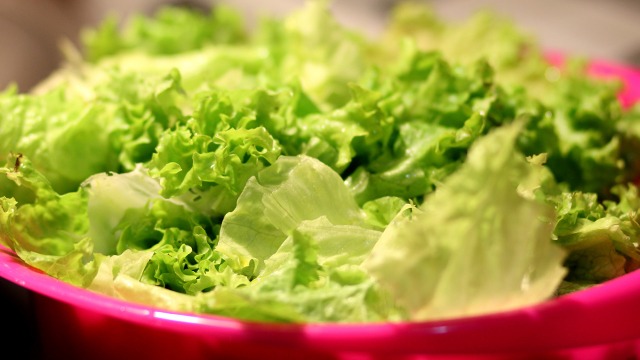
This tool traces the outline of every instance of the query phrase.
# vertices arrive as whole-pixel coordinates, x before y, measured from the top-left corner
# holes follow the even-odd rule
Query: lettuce
[[[373,281],[360,266],[382,233],[368,224],[364,213],[358,206],[342,180],[333,170],[316,159],[305,156],[295,157],[282,157],[272,166],[263,170],[247,184],[235,210],[225,216],[221,228],[217,249],[232,268],[253,278],[252,282],[240,288],[218,288],[209,295],[205,295],[207,307],[212,311],[244,318],[258,317],[289,321],[322,321],[349,322],[379,320],[392,311],[384,302]],[[264,215],[256,219],[256,212]]]
[[[128,50],[142,48],[147,52],[154,54],[176,54],[199,49],[208,44],[231,44],[243,41],[246,36],[243,23],[237,12],[220,5],[209,14],[203,14],[178,7],[160,8],[153,18],[137,15],[131,19],[125,31],[118,31],[118,19],[114,17],[108,17],[98,28],[85,30],[82,35],[87,60],[94,62]]]
[[[85,33],[82,52],[67,49],[68,62],[27,95],[10,88],[0,94],[0,157],[7,160],[0,169],[0,243],[16,252],[26,263],[64,281],[122,299],[183,311],[210,313],[252,320],[288,322],[355,322],[425,320],[467,316],[522,307],[608,281],[640,268],[637,173],[638,109],[623,109],[615,98],[620,84],[588,78],[579,61],[562,70],[548,65],[534,41],[508,21],[484,12],[461,24],[445,24],[423,5],[399,3],[382,38],[373,40],[343,26],[330,14],[328,2],[312,0],[284,19],[264,18],[248,33],[238,13],[224,6],[206,13],[166,6],[152,17],[136,16],[120,28],[114,18]]]
[[[538,170],[514,149],[518,127],[511,125],[486,136],[474,144],[464,165],[419,207],[406,207],[385,230],[364,265],[409,313],[412,319],[427,320],[474,315],[516,308],[537,303],[551,296],[567,273],[562,265],[566,253],[550,241],[553,230],[554,208],[542,201],[536,200],[532,192],[540,186]]]

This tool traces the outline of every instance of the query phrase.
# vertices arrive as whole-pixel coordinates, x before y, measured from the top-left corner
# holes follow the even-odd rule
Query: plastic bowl
[[[85,290],[60,281],[24,264],[12,251],[0,246],[0,276],[15,288],[27,292],[28,310],[25,314],[33,323],[28,334],[30,351],[23,350],[23,354],[48,359],[153,359],[245,359],[249,358],[360,359],[501,359],[505,358],[602,359],[638,358],[640,352],[640,271],[631,273],[593,288],[560,297],[529,308],[476,317],[420,323],[340,324],[275,324],[255,323],[215,316],[173,312],[118,300]],[[619,98],[626,107],[640,98],[640,71],[615,64],[595,61],[590,64],[590,71],[597,76],[616,76],[624,81],[625,87]],[[549,53],[549,60],[555,64],[562,64],[562,56]],[[4,314],[14,310],[5,308]]]

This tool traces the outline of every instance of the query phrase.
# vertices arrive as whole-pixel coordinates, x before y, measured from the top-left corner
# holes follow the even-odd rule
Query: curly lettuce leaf
[[[136,74],[113,71],[103,74],[104,78],[86,91],[82,87],[75,90],[62,84],[40,94],[16,94],[9,92],[0,94],[0,154],[3,159],[10,153],[19,153],[28,156],[34,167],[46,177],[55,191],[62,193],[75,191],[82,182],[93,174],[112,171],[119,172],[132,170],[136,164],[149,161],[163,131],[181,122],[184,117],[179,104],[183,95],[180,83],[180,74],[176,71],[144,79]],[[13,185],[4,186],[8,182],[0,181],[7,190],[3,195],[14,196],[26,200]]]
[[[89,195],[89,207],[88,214],[90,226],[88,234],[95,244],[95,251],[115,258],[129,251],[133,251],[141,255],[148,254],[148,259],[142,264],[138,275],[125,274],[144,284],[157,286],[177,292],[192,295],[210,290],[220,285],[227,286],[238,286],[246,281],[245,277],[231,273],[223,263],[221,256],[215,249],[218,225],[195,208],[190,197],[174,197],[167,199],[161,196],[161,187],[157,180],[149,176],[141,166],[132,172],[112,175],[100,174],[89,179],[84,185]],[[109,288],[116,286],[117,278],[119,272],[118,268],[113,270],[111,282],[103,276],[100,287]],[[111,261],[104,266],[114,266]],[[113,197],[114,192],[122,196]]]
[[[168,197],[190,193],[196,193],[194,200],[201,204],[201,211],[214,215],[223,215],[235,208],[235,202],[250,177],[276,161],[281,152],[281,146],[259,121],[259,115],[253,108],[261,106],[261,101],[271,101],[268,97],[254,96],[255,103],[242,105],[234,104],[227,94],[215,92],[201,100],[193,116],[186,125],[177,127],[164,133],[148,165],[151,175],[159,179],[162,186],[162,195]]]
[[[418,199],[430,192],[445,178],[456,170],[465,158],[468,147],[494,124],[493,117],[501,118],[505,115],[490,111],[497,97],[492,85],[492,71],[481,62],[470,68],[447,64],[438,53],[425,53],[408,46],[405,54],[398,63],[392,77],[387,78],[381,77],[376,96],[363,97],[358,99],[369,112],[377,115],[377,127],[367,126],[372,131],[354,145],[359,151],[354,162],[361,165],[347,178],[347,182],[361,204],[382,196],[394,196],[406,199]],[[502,119],[496,122],[509,121]]]
[[[565,280],[572,283],[580,283],[584,286],[598,284],[625,274],[640,267],[640,252],[637,247],[640,236],[640,230],[638,210],[640,206],[640,200],[637,187],[633,185],[616,187],[612,189],[618,200],[599,201],[598,197],[595,193],[566,192],[556,196],[550,196],[547,200],[557,208],[558,218],[554,232],[557,242],[570,252],[566,262],[569,272]]]
[[[101,173],[88,178],[77,191],[60,195],[52,189],[46,178],[34,169],[27,156],[16,157],[0,171],[20,186],[34,192],[34,203],[20,205],[12,198],[2,197],[0,212],[1,243],[12,249],[27,263],[72,284],[104,290],[109,293],[118,292],[120,297],[139,302],[134,296],[125,297],[123,289],[117,290],[119,281],[124,279],[129,293],[144,294],[135,289],[131,279],[140,282],[140,287],[157,286],[179,293],[192,295],[209,290],[219,285],[234,287],[248,282],[245,276],[235,274],[223,264],[223,259],[214,249],[219,226],[207,217],[193,210],[190,197],[166,199],[160,196],[161,185],[140,166],[130,173],[116,174]],[[142,256],[135,267],[138,272],[132,273],[134,257],[131,252]],[[118,278],[121,271],[127,278]],[[124,254],[130,254],[117,261]]]

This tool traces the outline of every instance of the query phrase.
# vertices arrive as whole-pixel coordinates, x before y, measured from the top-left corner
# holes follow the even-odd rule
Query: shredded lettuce
[[[548,65],[537,43],[508,20],[485,11],[460,24],[444,23],[426,5],[398,4],[382,37],[375,40],[342,26],[331,14],[328,1],[311,0],[284,19],[263,18],[251,33],[236,10],[221,5],[206,13],[168,5],[152,16],[139,15],[120,25],[115,17],[84,33],[81,51],[67,50],[68,62],[27,95],[10,88],[0,93],[0,170],[0,244],[12,249],[24,262],[69,283],[118,298],[174,310],[215,314],[256,321],[297,322],[351,322],[416,321],[471,316],[527,306],[605,282],[640,268],[640,197],[637,188],[640,108],[624,109],[615,97],[621,84],[587,77],[584,63],[576,60],[563,69]]]

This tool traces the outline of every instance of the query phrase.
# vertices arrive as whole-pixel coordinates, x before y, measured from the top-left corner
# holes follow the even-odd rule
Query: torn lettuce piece
[[[472,147],[467,162],[420,206],[406,208],[386,229],[364,266],[408,313],[412,320],[430,320],[474,315],[507,310],[537,303],[551,297],[565,275],[567,270],[562,266],[566,252],[551,241],[555,215],[553,208],[533,198],[532,181],[540,177],[539,169],[528,162],[515,148],[515,140],[523,124],[517,123],[491,132]]]
[[[217,250],[226,256],[234,269],[256,275],[264,269],[264,262],[274,254],[293,230],[297,229],[303,221],[325,217],[333,226],[346,225],[355,225],[365,229],[371,226],[366,224],[364,212],[360,209],[343,181],[336,172],[318,160],[307,156],[281,156],[273,165],[260,171],[257,175],[249,180],[238,200],[236,208],[225,216],[222,222]]]
[[[379,321],[383,319],[399,319],[399,313],[390,300],[382,295],[373,279],[359,266],[380,236],[380,231],[361,228],[355,225],[332,225],[325,216],[312,220],[305,220],[285,239],[279,249],[265,261],[264,270],[246,286],[231,289],[227,287],[217,288],[211,293],[202,295],[203,305],[212,312],[240,318],[290,322],[350,322]]]
[[[640,236],[639,214],[640,204],[637,187],[632,183],[627,186],[617,186],[612,189],[612,194],[616,196],[616,200],[599,201],[598,197],[595,193],[567,192],[554,196],[550,196],[547,200],[557,208],[558,216],[554,233],[557,242],[570,252],[565,265],[570,270],[565,281],[584,284],[597,284],[623,275],[640,267],[640,252],[637,247]]]
[[[118,253],[118,243],[123,231],[120,224],[126,216],[132,222],[140,221],[143,217],[148,205],[155,199],[160,199],[160,186],[157,181],[148,176],[141,166],[131,172],[123,174],[114,174],[102,173],[94,175],[84,182],[83,186],[88,193],[88,203],[86,215],[89,219],[88,235],[94,243],[94,251],[106,255],[114,255]]]
[[[86,102],[79,98],[67,95],[62,87],[41,96],[14,93],[10,91],[0,93],[0,157],[3,161],[11,153],[25,155],[29,158],[33,167],[47,178],[53,189],[61,193],[75,190],[81,181],[94,173],[117,169],[117,156],[109,135],[118,128],[119,120],[113,117],[114,110],[102,103],[92,101]],[[3,179],[0,183],[3,196],[14,196],[17,189]]]
[[[30,193],[34,200],[32,203],[20,204],[14,198],[0,197],[0,243],[15,251],[18,256],[28,264],[64,281],[80,286],[86,286],[96,273],[99,262],[92,259],[93,244],[87,234],[89,223],[86,216],[88,195],[85,191],[72,192],[60,195],[52,188],[51,184],[43,174],[36,170],[28,157],[18,154],[11,154],[5,166],[0,168],[0,175],[15,183],[18,188]]]
[[[347,265],[360,265],[367,256],[381,235],[381,231],[365,228],[360,225],[333,225],[325,215],[315,219],[302,221],[295,230],[295,234],[307,237],[314,245],[316,262],[321,266],[332,269]],[[294,251],[295,236],[289,236],[282,244],[276,253],[265,261],[265,270],[262,276],[267,276],[277,270],[282,262],[282,255],[286,257],[289,252]]]
[[[251,283],[235,289],[217,288],[202,297],[210,311],[242,318],[256,318],[291,322],[306,321],[326,322],[372,321],[387,318],[395,309],[379,291],[377,285],[360,266],[380,237],[381,232],[368,223],[364,211],[360,209],[337,173],[319,160],[302,155],[294,157],[282,156],[272,166],[261,171],[248,182],[235,210],[227,215],[223,220],[217,249],[231,267],[252,277]]]
[[[92,282],[88,285],[87,289],[123,300],[175,311],[198,311],[195,306],[194,297],[151,284],[147,284],[140,281],[143,272],[154,253],[150,250],[139,251],[131,250],[126,250],[123,254],[106,257],[101,255],[97,257],[103,258],[97,273]]]
[[[57,278],[81,286],[91,286],[113,292],[119,271],[134,265],[121,265],[113,259],[129,251],[149,252],[150,258],[137,265],[145,269],[135,280],[141,284],[152,285],[189,295],[211,290],[218,285],[239,286],[247,281],[246,277],[235,274],[223,264],[223,259],[214,249],[219,226],[208,217],[193,210],[190,197],[166,199],[160,196],[161,185],[140,167],[127,174],[97,174],[87,179],[77,191],[61,195],[54,191],[45,177],[34,169],[26,156],[14,156],[0,172],[21,187],[33,191],[34,203],[20,204],[12,198],[0,197],[0,215],[1,243],[11,248],[28,264],[40,269]],[[103,273],[99,280],[94,280],[95,275],[106,272],[112,276],[109,282]],[[102,266],[112,266],[112,270],[104,270]],[[134,297],[127,300],[137,301]]]
[[[281,151],[281,146],[260,122],[261,113],[255,111],[255,107],[267,108],[276,106],[275,100],[265,95],[261,91],[249,92],[249,104],[239,104],[230,98],[233,94],[225,92],[213,92],[202,96],[193,116],[186,124],[167,131],[163,136],[151,160],[147,165],[150,169],[150,174],[160,180],[163,196],[177,196],[189,193],[195,194],[194,198],[201,198],[200,210],[211,215],[221,216],[234,208],[236,200],[249,178],[265,167],[276,161]]]
[[[529,108],[521,112],[516,108],[521,104],[511,100],[515,95],[503,91],[495,85],[493,70],[483,60],[466,66],[446,62],[440,52],[426,52],[418,50],[412,42],[407,41],[402,53],[386,76],[374,75],[368,80],[375,91],[360,90],[354,99],[369,115],[365,128],[371,132],[365,136],[354,139],[354,148],[358,151],[352,163],[352,172],[348,174],[347,183],[354,193],[359,204],[385,196],[394,196],[419,202],[425,194],[432,192],[444,179],[456,171],[465,160],[468,148],[491,128],[513,121],[516,116],[528,115]]]
[[[148,285],[154,285],[177,292],[191,295],[210,290],[219,285],[236,286],[246,282],[246,278],[225,272],[225,266],[219,253],[214,248],[219,226],[213,219],[195,210],[191,197],[179,197],[165,198],[160,195],[161,187],[157,180],[149,176],[143,168],[139,167],[135,171],[123,174],[97,175],[89,179],[84,185],[89,195],[89,234],[95,244],[95,250],[107,256],[119,256],[128,251],[134,251],[142,254],[146,251],[151,251],[150,256],[141,273],[135,280]],[[113,282],[117,281],[118,269],[113,270]],[[102,287],[116,286],[107,284],[104,277]],[[117,198],[113,196],[114,192],[120,194]]]
[[[177,71],[169,71],[144,77],[137,74],[114,69],[109,71],[95,71],[67,83],[56,84],[41,93],[17,94],[7,91],[0,94],[0,157],[4,159],[10,153],[20,153],[29,157],[34,167],[46,177],[54,190],[61,194],[75,191],[83,180],[96,173],[132,171],[135,165],[149,160],[163,131],[181,122],[184,118],[181,108],[184,95],[181,85],[181,74]],[[16,187],[1,179],[0,184],[4,196],[13,196],[22,201],[29,201],[28,197],[18,193]]]

